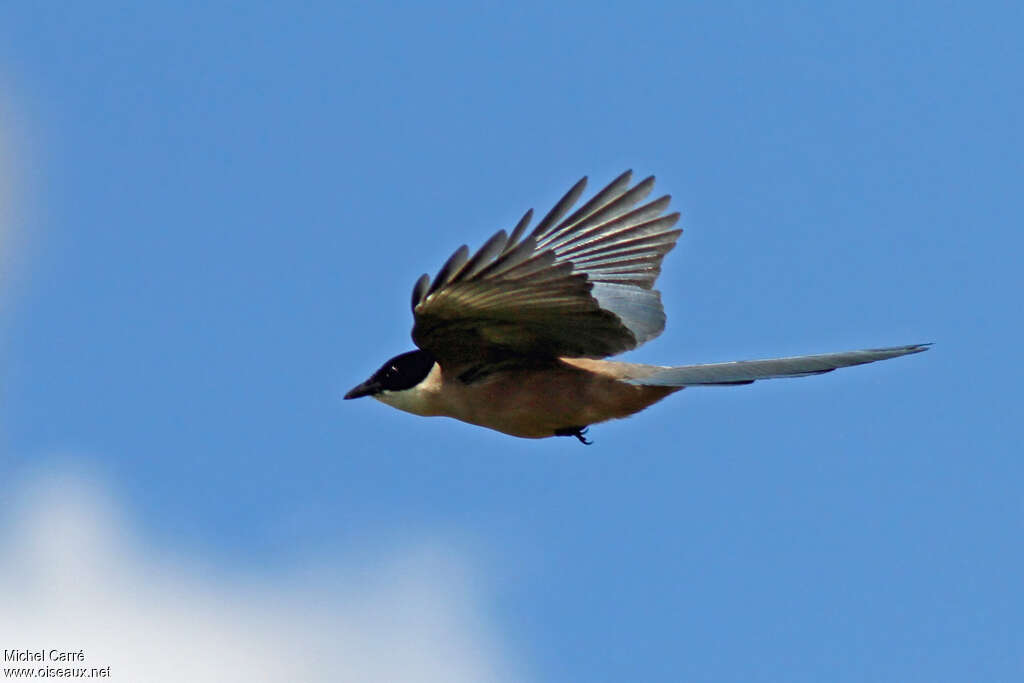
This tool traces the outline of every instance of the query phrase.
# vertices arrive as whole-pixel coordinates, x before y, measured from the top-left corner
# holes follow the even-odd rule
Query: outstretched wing
[[[664,255],[672,249],[681,231],[672,229],[680,214],[663,215],[671,199],[668,195],[635,208],[653,190],[653,176],[631,187],[631,172],[627,171],[563,220],[583,192],[587,178],[580,180],[524,239],[533,212],[529,210],[510,235],[500,230],[471,257],[465,245],[451,256],[432,281],[426,274],[414,286],[412,301],[414,316],[413,341],[444,364],[496,359],[510,355],[549,358],[564,356],[600,358],[629,350],[659,335],[666,321],[659,292],[653,289]]]
[[[839,368],[869,363],[924,351],[928,349],[931,344],[916,344],[903,346],[771,359],[669,367],[647,366],[629,366],[636,369],[627,381],[637,385],[679,387],[702,385],[724,385],[747,384],[763,379],[797,377],[826,373]]]

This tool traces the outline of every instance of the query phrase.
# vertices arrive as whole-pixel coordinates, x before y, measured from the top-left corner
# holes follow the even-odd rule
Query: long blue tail
[[[679,387],[705,385],[732,385],[747,384],[764,379],[806,376],[825,373],[839,368],[869,363],[926,351],[932,344],[915,344],[903,346],[761,360],[741,361],[658,368],[653,370],[650,375],[626,380],[630,383],[649,386],[662,386]]]

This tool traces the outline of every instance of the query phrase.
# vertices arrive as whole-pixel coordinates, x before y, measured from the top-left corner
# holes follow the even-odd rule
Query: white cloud
[[[442,544],[427,544],[392,553],[391,558],[362,567],[310,566],[271,580],[261,570],[245,576],[160,554],[136,537],[103,489],[77,476],[23,487],[14,502],[5,494],[6,527],[0,545],[0,650],[83,650],[85,663],[30,662],[29,667],[110,667],[110,681],[164,681],[432,681],[485,683],[515,678],[482,609],[465,558]]]

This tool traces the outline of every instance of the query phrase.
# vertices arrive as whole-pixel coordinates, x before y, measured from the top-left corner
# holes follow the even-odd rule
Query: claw
[[[591,445],[593,441],[586,439],[584,435],[586,434],[589,428],[587,425],[582,427],[571,427],[559,429],[555,431],[555,436],[571,436],[576,438],[585,445]]]

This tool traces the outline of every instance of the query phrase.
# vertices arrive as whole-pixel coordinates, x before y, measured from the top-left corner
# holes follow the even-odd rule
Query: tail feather
[[[747,384],[763,379],[807,376],[829,372],[838,368],[858,365],[926,351],[932,344],[916,344],[903,346],[771,359],[668,367],[643,366],[650,371],[626,380],[636,385],[678,387],[705,385],[732,385]]]

